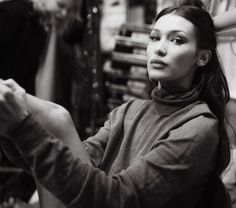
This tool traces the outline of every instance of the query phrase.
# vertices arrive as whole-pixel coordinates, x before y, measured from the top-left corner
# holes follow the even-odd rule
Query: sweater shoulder
[[[188,110],[187,114],[188,113],[194,115],[205,115],[207,117],[212,117],[216,118],[215,114],[211,111],[209,107],[205,102],[201,101],[197,101],[193,103],[190,106],[191,110]]]
[[[185,108],[181,110],[170,116],[171,119],[173,123],[173,129],[177,128],[186,124],[191,124],[199,127],[195,129],[200,129],[200,127],[201,125],[203,129],[211,129],[213,126],[218,125],[218,119],[215,114],[211,111],[208,105],[204,102],[200,101],[196,101]],[[195,128],[191,128],[192,130]]]
[[[125,110],[129,112],[135,113],[136,112],[144,105],[152,101],[149,100],[139,99],[132,99],[124,103],[115,110]]]
[[[126,102],[112,110],[109,115],[111,117],[129,117],[129,115],[132,116],[130,115],[134,116],[142,107],[143,106],[152,101],[148,100],[138,99],[133,99]]]

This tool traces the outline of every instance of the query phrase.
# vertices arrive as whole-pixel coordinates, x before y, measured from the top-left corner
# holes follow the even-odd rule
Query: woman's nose
[[[155,54],[157,54],[159,56],[165,56],[167,53],[167,51],[165,47],[163,42],[159,42],[157,46],[156,45]]]
[[[159,48],[156,52],[157,55],[162,57],[166,55],[166,52],[160,49]]]

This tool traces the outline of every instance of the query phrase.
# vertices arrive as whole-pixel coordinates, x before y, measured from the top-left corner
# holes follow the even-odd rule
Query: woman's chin
[[[169,79],[167,77],[162,75],[159,73],[150,73],[149,76],[150,79],[156,82],[159,81],[166,81]]]

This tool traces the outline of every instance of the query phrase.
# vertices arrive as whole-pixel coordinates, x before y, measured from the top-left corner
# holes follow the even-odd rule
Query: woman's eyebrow
[[[176,30],[167,31],[169,32],[167,33],[173,34],[178,33],[182,33],[189,37],[190,36],[192,35],[190,34],[185,31],[176,29]],[[161,31],[159,29],[155,28],[154,29],[153,28],[151,32],[156,32],[160,33]]]
[[[151,32],[155,31],[153,32],[161,32],[157,29],[153,28],[151,31]]]

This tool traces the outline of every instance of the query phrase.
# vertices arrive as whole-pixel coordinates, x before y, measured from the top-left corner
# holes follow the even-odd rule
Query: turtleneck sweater
[[[199,100],[197,90],[172,94],[162,89],[153,89],[151,100],[132,100],[115,109],[108,115],[108,119],[95,136],[89,138],[82,143],[90,155],[91,165],[85,164],[78,158],[74,158],[69,149],[62,144],[58,139],[37,122],[33,115],[28,116],[16,129],[10,133],[12,140],[28,164],[37,180],[41,183],[57,197],[68,207],[77,207],[90,208],[94,207],[123,208],[172,208],[176,207],[189,208],[197,207],[203,196],[212,177],[216,163],[217,148],[219,140],[217,119],[204,102]]]

